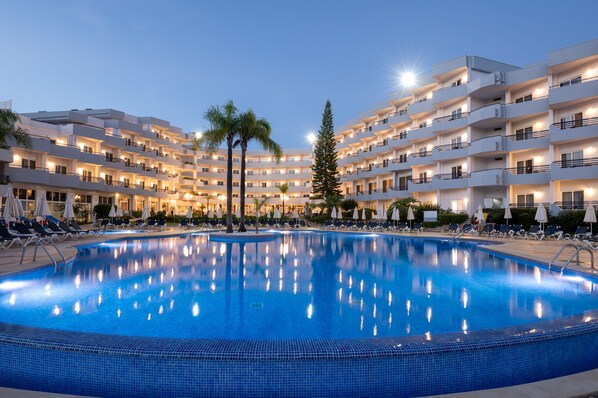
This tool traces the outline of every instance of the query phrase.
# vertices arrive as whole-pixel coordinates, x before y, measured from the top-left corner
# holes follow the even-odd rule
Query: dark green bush
[[[574,233],[577,227],[583,225],[589,225],[583,222],[585,211],[579,210],[570,210],[561,212],[558,216],[553,217],[549,216],[549,224],[557,226],[560,226],[562,230],[566,233]]]
[[[528,229],[532,225],[538,224],[535,220],[536,208],[525,208],[521,209],[513,208],[511,210],[512,217],[509,221],[509,225],[517,224],[521,224],[523,228]],[[484,212],[487,213],[486,222],[491,223],[505,224],[506,220],[504,218],[505,209],[485,209]]]
[[[469,217],[467,214],[463,213],[440,213],[438,217],[438,224],[441,225],[447,225],[452,223],[459,224],[464,223]]]
[[[94,206],[93,210],[96,215],[97,218],[108,218],[112,205],[110,204],[98,204]]]
[[[131,217],[136,218],[140,218],[142,214],[142,211],[141,211],[133,210],[135,211],[131,211]]]
[[[341,209],[347,211],[352,210],[356,207],[358,207],[358,203],[356,200],[352,199],[345,199],[340,202],[340,205]]]

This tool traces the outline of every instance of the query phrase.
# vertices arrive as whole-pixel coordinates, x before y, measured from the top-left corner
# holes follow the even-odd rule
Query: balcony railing
[[[549,130],[542,130],[540,131],[524,132],[520,134],[515,134],[507,135],[504,137],[512,141],[519,141],[531,139],[541,138],[548,137],[549,135]]]
[[[432,151],[429,151],[425,150],[427,151],[416,152],[409,155],[407,156],[414,158],[427,157],[432,156]]]
[[[460,142],[458,143],[454,143],[443,145],[433,147],[438,151],[445,151],[456,150],[466,148],[469,146],[469,143],[464,142]]]
[[[576,159],[556,161],[552,163],[562,168],[586,167],[594,166],[598,166],[598,157],[596,158]]]
[[[577,84],[598,79],[598,76],[594,77],[582,79],[581,77],[578,77],[566,80],[556,85],[550,86],[550,89],[563,87]]]
[[[519,167],[509,168],[503,169],[506,171],[511,174],[516,175],[528,174],[541,173],[545,173],[550,171],[550,165],[537,165],[539,166],[523,167]]]
[[[396,191],[406,191],[408,190],[408,186],[406,183],[405,185],[401,185],[390,187],[389,186],[389,190]]]
[[[450,173],[438,174],[434,175],[434,178],[441,180],[450,180],[467,178],[469,177],[469,173],[464,173],[460,172],[462,173]]]
[[[5,185],[11,183],[10,176],[6,175],[0,175],[0,185]]]
[[[80,180],[84,182],[85,182],[101,183],[105,181],[102,178],[96,177],[91,176],[79,175]]]
[[[469,112],[459,112],[461,113],[457,113],[441,117],[434,119],[436,122],[441,123],[457,120],[467,118],[469,114]]]
[[[594,125],[598,124],[598,117],[594,117],[592,118],[588,118],[573,120],[564,121],[553,123],[553,126],[560,129],[567,129],[581,127]]]
[[[415,184],[420,184],[431,183],[432,181],[432,179],[427,177],[418,177],[420,178],[415,178],[410,181]]]
[[[468,84],[466,83],[467,82],[461,83],[454,82],[449,85],[433,90],[433,93],[435,93],[446,90],[452,88],[461,86],[465,86]]]
[[[580,201],[573,200],[569,201],[558,201],[553,203],[558,206],[562,209],[569,210],[584,210],[591,204],[596,204],[594,200],[594,202],[588,201]]]
[[[401,116],[406,115],[407,113],[407,108],[406,108],[399,110],[388,115],[388,117]]]

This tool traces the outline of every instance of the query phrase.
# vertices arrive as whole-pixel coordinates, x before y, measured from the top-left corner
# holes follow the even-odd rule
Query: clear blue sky
[[[4,1],[0,15],[0,41],[3,52],[0,67],[0,100],[13,98],[15,111],[21,112],[78,108],[111,107],[136,115],[150,115],[168,120],[187,131],[207,128],[203,115],[208,106],[234,100],[241,110],[251,108],[272,123],[275,139],[287,148],[308,146],[304,138],[307,132],[318,128],[326,98],[332,101],[336,127],[342,126],[396,89],[398,69],[414,66],[425,72],[434,64],[463,55],[478,55],[521,66],[545,59],[548,51],[597,38],[598,1],[423,1],[346,1],[302,0],[186,1],[118,0],[26,1]]]

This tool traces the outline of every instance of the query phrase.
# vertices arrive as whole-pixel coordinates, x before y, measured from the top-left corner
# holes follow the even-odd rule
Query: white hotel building
[[[141,210],[146,203],[154,210],[184,215],[188,206],[205,211],[226,204],[226,151],[222,150],[212,154],[189,149],[193,137],[166,121],[151,117],[137,117],[112,109],[75,109],[70,111],[21,113],[21,125],[32,137],[32,148],[26,149],[14,146],[9,150],[0,149],[0,161],[9,162],[7,176],[0,179],[11,183],[27,211],[33,211],[36,195],[45,194],[56,215],[60,215],[60,210],[68,196],[77,204],[90,208],[99,203],[115,203],[126,211]],[[311,190],[311,149],[284,150],[284,157],[277,164],[269,153],[248,150],[247,163],[247,209],[252,210],[252,197],[271,197],[268,206],[279,206],[283,202],[278,186],[285,182],[290,186],[285,197],[285,209],[303,208]],[[239,202],[240,151],[234,153],[233,203],[235,212]]]
[[[366,207],[389,204],[396,199],[412,196],[422,202],[438,203],[442,207],[472,214],[479,204],[489,207],[550,205],[553,210],[585,207],[588,202],[598,203],[598,39],[549,53],[547,60],[522,68],[474,56],[465,56],[434,66],[430,77],[408,93],[401,94],[337,132],[341,181],[344,193]],[[140,210],[146,203],[155,210],[184,214],[187,206],[203,210],[224,204],[226,191],[226,163],[224,150],[211,154],[190,149],[191,136],[166,121],[151,117],[136,117],[113,109],[87,109],[66,111],[26,113],[21,115],[22,126],[33,136],[33,147],[29,149],[14,147],[9,150],[0,149],[0,161],[10,162],[7,175],[27,209],[32,211],[36,195],[44,193],[57,211],[69,196],[77,203],[90,208],[97,203],[116,203],[126,210]],[[277,186],[285,182],[290,185],[285,200],[287,212],[297,206],[301,212],[311,192],[311,148],[284,150],[284,158],[277,164],[266,152],[249,152],[247,166],[247,211],[252,211],[252,197],[271,197],[270,206],[281,206],[282,198]],[[234,152],[234,208],[238,206],[240,152]],[[0,182],[6,182],[6,176],[0,176]]]
[[[547,60],[522,68],[474,56],[463,56],[433,67],[431,77],[406,94],[398,95],[383,105],[338,131],[339,166],[344,193],[368,207],[377,204],[388,204],[399,198],[412,196],[423,202],[439,203],[441,207],[472,214],[480,203],[487,207],[508,205],[528,208],[541,203],[562,208],[581,208],[589,202],[598,203],[598,39],[549,53]]]

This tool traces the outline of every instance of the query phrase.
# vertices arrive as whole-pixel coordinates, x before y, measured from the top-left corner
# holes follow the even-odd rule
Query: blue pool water
[[[325,339],[421,335],[430,340],[439,334],[501,328],[580,314],[598,307],[594,281],[576,276],[562,276],[521,261],[494,256],[470,243],[369,234],[292,232],[278,235],[274,241],[242,244],[211,242],[206,234],[171,237],[121,240],[83,248],[72,265],[63,270],[41,269],[0,280],[0,322],[44,328],[105,334],[181,338],[261,339],[268,340],[295,339]]]

